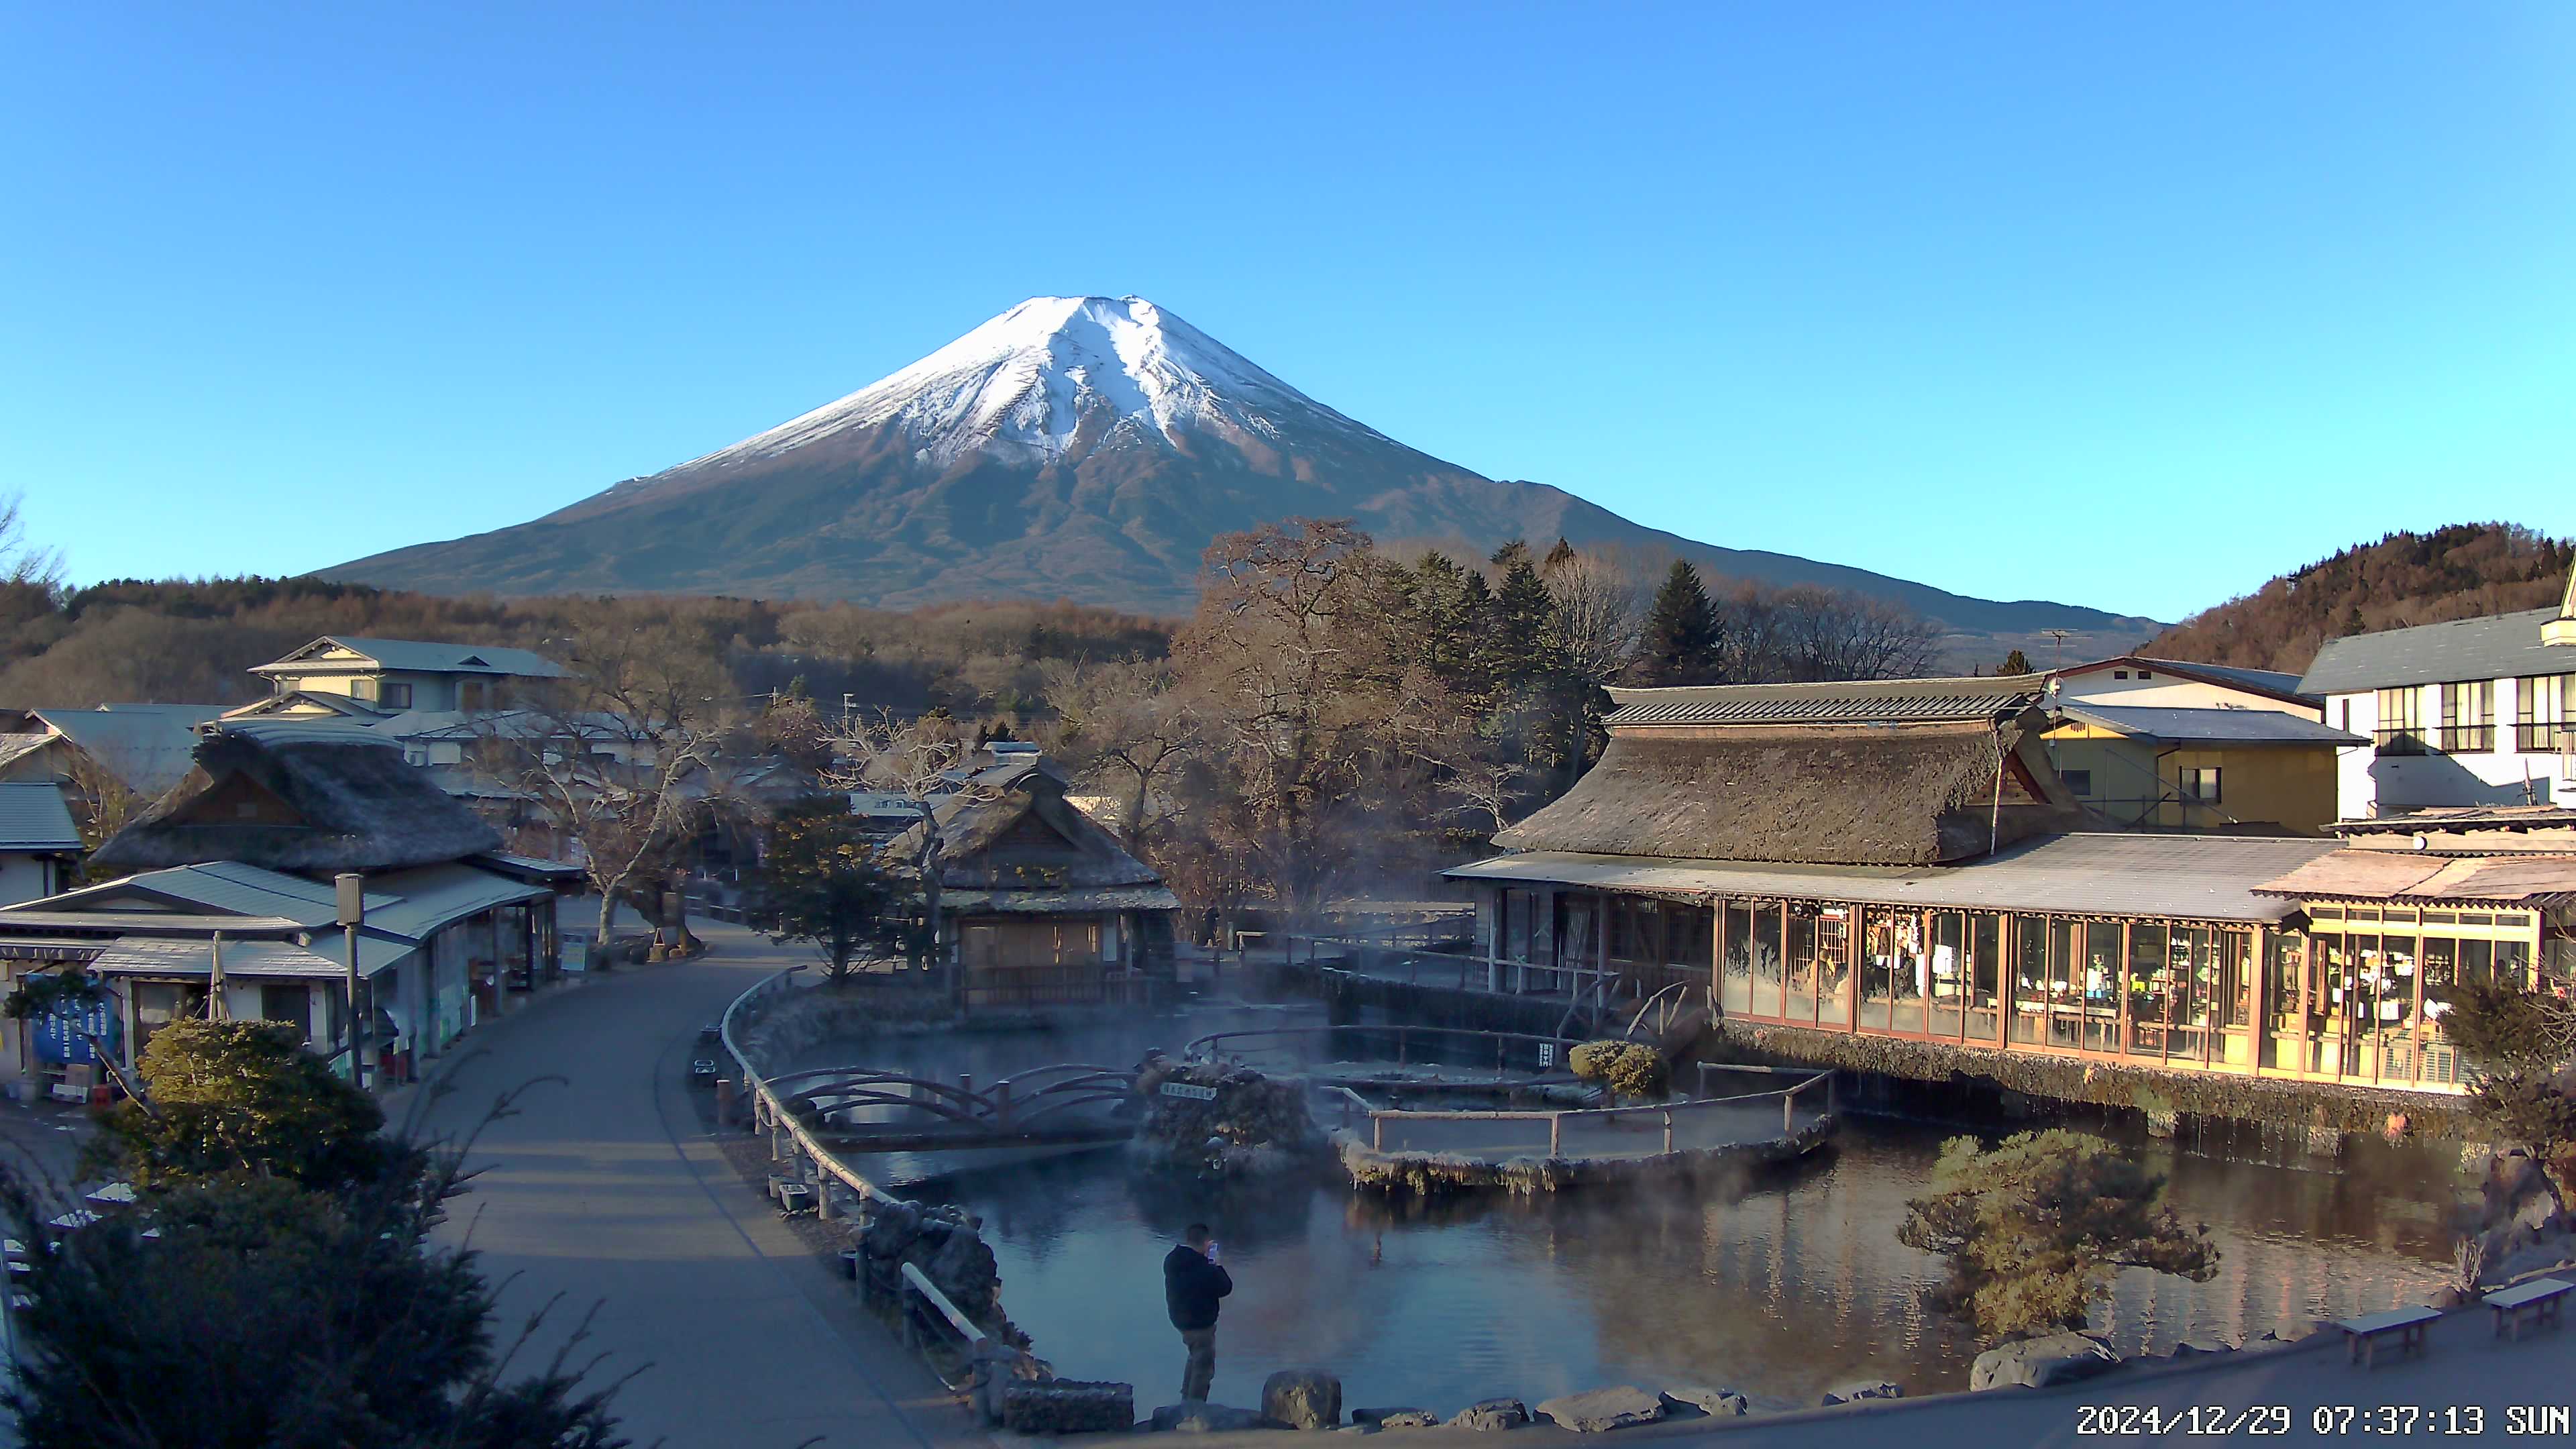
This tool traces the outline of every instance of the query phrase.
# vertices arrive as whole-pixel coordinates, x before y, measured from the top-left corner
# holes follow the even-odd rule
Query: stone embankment
[[[1839,1119],[1829,1114],[1811,1120],[1790,1133],[1759,1140],[1676,1147],[1671,1152],[1551,1156],[1542,1150],[1504,1154],[1491,1151],[1378,1149],[1354,1130],[1334,1131],[1331,1143],[1355,1186],[1428,1197],[1456,1191],[1500,1188],[1516,1194],[1533,1194],[1575,1187],[1608,1187],[1725,1170],[1746,1170],[1788,1163],[1813,1153],[1832,1139]]]

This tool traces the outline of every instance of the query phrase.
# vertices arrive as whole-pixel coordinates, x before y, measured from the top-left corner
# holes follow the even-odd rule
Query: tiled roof
[[[2576,672],[2576,648],[2542,644],[2541,626],[2561,616],[2558,609],[2543,609],[2344,637],[2324,644],[2300,684],[2302,692],[2317,695],[2360,692],[2379,688]]]
[[[2070,834],[2042,838],[1966,865],[1922,868],[1810,866],[1539,852],[1502,856],[1447,871],[1449,878],[1509,883],[1527,881],[1638,891],[1735,897],[1805,899],[1923,907],[2212,921],[2277,922],[2293,912],[2294,903],[2256,895],[2256,888],[2338,848],[2334,841],[2301,838],[2128,834]]]
[[[2258,743],[2298,743],[2351,746],[2369,743],[2367,738],[2276,710],[2262,709],[2125,707],[2090,703],[2061,704],[2058,712],[2073,719],[2110,728],[2124,735],[2175,742]]]
[[[0,851],[66,851],[79,849],[83,843],[59,788],[51,783],[0,783]]]
[[[1611,726],[1726,724],[1948,722],[1995,719],[2032,706],[2043,696],[2043,675],[1757,685],[1692,686],[1609,690],[1618,707],[1604,722]]]
[[[33,715],[61,735],[136,794],[148,800],[162,796],[189,774],[198,738],[195,727],[225,712],[223,705],[111,704],[89,709],[39,709]]]
[[[531,651],[504,647],[344,636],[324,636],[272,663],[254,667],[252,673],[293,673],[318,667],[328,669],[352,662],[302,658],[318,645],[334,645],[369,659],[385,669],[416,672],[475,673],[553,678],[567,672],[553,661]]]

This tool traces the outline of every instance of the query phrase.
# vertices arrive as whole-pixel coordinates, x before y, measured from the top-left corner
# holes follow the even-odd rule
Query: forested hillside
[[[2275,578],[2256,591],[2196,615],[2151,641],[2141,652],[2153,656],[2301,673],[2326,640],[2362,633],[2554,606],[2561,599],[2576,552],[2576,541],[2550,538],[2517,524],[2481,523],[2449,526],[2428,532],[2395,532]]]
[[[853,693],[863,703],[911,712],[944,705],[960,715],[1015,715],[1035,699],[1048,660],[1160,657],[1168,647],[1171,623],[1067,604],[954,604],[908,612],[716,598],[443,598],[305,578],[105,583],[69,593],[25,588],[0,597],[0,706],[85,706],[103,702],[243,702],[262,692],[261,681],[244,671],[324,633],[519,646],[567,659],[572,641],[602,631],[655,633],[658,646],[688,651],[720,666],[741,697],[762,696],[799,678],[822,701]]]

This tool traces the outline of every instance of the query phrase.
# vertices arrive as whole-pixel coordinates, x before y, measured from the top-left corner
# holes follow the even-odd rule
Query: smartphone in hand
[[[1219,1262],[1220,1244],[1215,1240],[1211,1239],[1206,1246],[1205,1253],[1206,1258],[1211,1264]]]

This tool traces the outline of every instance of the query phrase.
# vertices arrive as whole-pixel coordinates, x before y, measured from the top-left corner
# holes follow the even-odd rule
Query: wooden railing
[[[1475,1029],[1396,1024],[1350,1024],[1335,1026],[1263,1028],[1213,1033],[1193,1040],[1182,1049],[1184,1059],[1205,1059],[1221,1054],[1239,1056],[1272,1052],[1298,1052],[1304,1042],[1323,1037],[1331,1047],[1376,1048],[1392,1054],[1360,1059],[1336,1049],[1334,1059],[1391,1061],[1398,1065],[1482,1066],[1489,1049],[1497,1072],[1519,1069],[1561,1078],[1570,1073],[1568,1054],[1586,1038]]]
[[[812,1164],[818,1178],[816,1199],[818,1215],[827,1219],[838,1215],[829,1183],[836,1182],[850,1190],[862,1203],[889,1198],[889,1194],[841,1160],[803,1125],[742,1048],[737,1031],[751,1022],[745,1007],[765,1008],[769,998],[788,990],[788,979],[807,968],[801,965],[782,970],[744,992],[727,1007],[718,1030],[725,1050],[740,1070],[756,1124],[770,1132],[773,1161],[787,1161],[799,1152]]]
[[[1783,1138],[1795,1135],[1797,1103],[1801,1095],[1822,1087],[1825,1115],[1831,1116],[1836,1108],[1833,1070],[1808,1073],[1791,1086],[1723,1097],[1700,1097],[1681,1103],[1586,1109],[1415,1110],[1377,1108],[1349,1089],[1333,1088],[1343,1106],[1345,1127],[1362,1115],[1367,1119],[1372,1150],[1384,1152],[1386,1123],[1454,1121],[1484,1123],[1521,1121],[1546,1124],[1548,1156],[1562,1157],[1564,1132],[1569,1124],[1610,1123],[1643,1118],[1657,1120],[1662,1130],[1661,1154],[1674,1153],[1676,1118],[1717,1108],[1733,1109],[1774,1096],[1781,1101]],[[1782,1076],[1799,1074],[1796,1068],[1742,1067],[1702,1063],[1703,1092],[1708,1071],[1726,1070]]]

